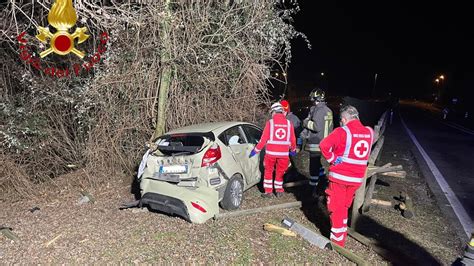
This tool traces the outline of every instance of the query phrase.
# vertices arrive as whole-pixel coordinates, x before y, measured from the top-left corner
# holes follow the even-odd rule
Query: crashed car
[[[158,138],[144,156],[140,166],[138,176],[140,184],[141,195],[140,206],[147,206],[151,209],[173,215],[177,215],[192,223],[202,223],[211,218],[219,212],[219,204],[223,209],[230,210],[239,208],[242,202],[244,191],[259,183],[261,176],[259,155],[249,158],[250,153],[261,137],[262,130],[253,124],[240,122],[220,122],[194,125],[185,127],[171,131]]]

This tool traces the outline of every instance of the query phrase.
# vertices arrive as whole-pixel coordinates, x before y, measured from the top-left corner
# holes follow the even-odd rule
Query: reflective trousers
[[[342,247],[344,247],[347,234],[347,226],[348,210],[352,204],[353,199],[356,191],[360,185],[356,186],[349,185],[345,185],[337,183],[330,181],[327,190],[326,188],[327,200],[327,204],[328,210],[330,214],[331,226],[331,231],[330,238],[333,243],[337,244]]]
[[[287,157],[281,158],[273,157],[266,155],[264,158],[264,164],[265,168],[264,173],[264,181],[263,186],[266,193],[273,193],[273,186],[276,192],[284,192],[283,185],[283,176],[288,168],[289,162],[289,158]],[[273,172],[276,167],[275,180],[273,183]]]

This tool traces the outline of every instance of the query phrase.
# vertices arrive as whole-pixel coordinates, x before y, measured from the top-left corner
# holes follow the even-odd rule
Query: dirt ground
[[[334,251],[319,249],[310,245],[300,237],[289,237],[264,231],[263,224],[268,222],[278,225],[284,217],[288,216],[316,231],[327,235],[329,224],[325,210],[309,197],[309,188],[303,187],[290,191],[283,198],[261,199],[257,186],[244,193],[243,209],[299,200],[303,200],[303,208],[281,210],[260,214],[208,222],[202,225],[191,224],[179,218],[151,212],[146,209],[119,210],[117,206],[134,199],[128,183],[120,182],[90,192],[95,198],[95,203],[77,205],[80,195],[79,190],[60,186],[63,181],[58,179],[54,188],[44,194],[43,198],[12,203],[0,202],[0,226],[11,227],[21,241],[14,242],[0,235],[0,262],[7,264],[14,263],[28,264],[93,263],[152,263],[175,262],[250,264],[272,263],[341,264],[352,264],[348,260]],[[407,172],[407,178],[381,177],[373,198],[391,200],[402,190],[406,190],[415,202],[415,218],[404,219],[397,210],[373,206],[358,225],[362,234],[380,242],[384,247],[400,254],[407,264],[437,264],[450,265],[462,252],[463,244],[455,235],[437,205],[419,170],[411,151],[411,143],[398,124],[394,124],[387,129],[385,143],[379,166],[389,162],[395,165],[401,164]],[[375,252],[349,237],[346,247],[364,259],[371,265],[390,264]],[[301,153],[298,157],[300,168],[307,167],[307,154]],[[29,211],[38,206],[38,211]]]

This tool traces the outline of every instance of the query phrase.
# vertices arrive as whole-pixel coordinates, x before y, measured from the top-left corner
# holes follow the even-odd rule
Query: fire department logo
[[[38,27],[39,34],[35,37],[45,45],[49,39],[50,47],[40,53],[40,57],[43,58],[53,52],[59,55],[66,55],[72,52],[72,53],[81,58],[85,56],[84,52],[76,49],[74,43],[77,38],[77,43],[80,44],[87,40],[90,36],[86,34],[87,28],[85,27],[77,28],[73,34],[69,34],[69,30],[77,23],[77,15],[72,3],[72,0],[56,0],[51,9],[48,15],[48,21],[50,25],[56,29],[55,34],[51,33],[48,27]]]
[[[277,139],[281,139],[280,140],[285,138],[286,137],[286,133],[285,129],[281,128],[280,128],[276,130],[275,135]]]
[[[362,158],[366,157],[369,151],[369,144],[368,142],[364,140],[359,140],[355,145],[353,150],[356,157],[357,156],[358,158]]]

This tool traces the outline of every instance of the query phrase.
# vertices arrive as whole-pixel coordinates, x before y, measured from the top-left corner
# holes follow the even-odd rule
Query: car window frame
[[[228,144],[228,139],[226,138],[227,132],[235,128],[237,128],[239,132],[240,136],[238,137],[242,139],[246,142],[244,143],[240,143],[232,145],[233,146],[238,145],[245,145],[250,144],[245,133],[245,132],[241,126],[242,125],[235,125],[223,131],[217,138],[228,147],[232,146],[229,143]]]
[[[247,134],[250,135],[245,128],[246,127],[252,128],[256,129],[261,132],[260,134],[260,138],[258,139],[257,140],[257,144],[260,140],[262,133],[263,135],[263,130],[257,126],[249,124],[244,124],[243,123],[242,128],[245,134],[246,140],[247,138],[247,143],[250,144],[256,145],[256,143],[250,143],[249,139],[249,135],[248,137]]]

